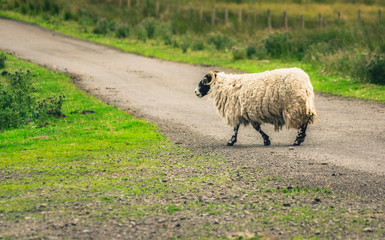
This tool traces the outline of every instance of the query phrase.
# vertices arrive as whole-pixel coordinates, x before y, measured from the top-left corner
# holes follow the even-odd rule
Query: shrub
[[[5,54],[3,53],[1,53],[0,58],[0,69],[6,68],[5,67],[5,63],[6,59],[7,59]]]
[[[48,98],[40,102],[36,102],[36,98],[34,96],[34,91],[31,72],[29,70],[25,71],[20,70],[5,76],[5,81],[0,81],[0,130],[16,128],[31,122],[35,122],[42,126],[46,125],[50,117],[63,117],[62,110],[62,105],[65,98],[64,96],[59,96],[59,98],[54,97]]]
[[[257,52],[257,49],[255,45],[251,44],[249,44],[246,49],[246,55],[248,59],[249,59],[253,58],[254,54],[255,56]]]
[[[241,60],[246,58],[246,54],[245,49],[239,48],[234,46],[232,47],[232,51],[233,59],[236,60]]]
[[[196,38],[193,42],[191,47],[193,51],[200,51],[204,49],[205,47],[204,42],[201,40],[197,39]]]
[[[140,24],[136,26],[136,35],[137,39],[141,41],[146,42],[147,38],[147,32],[143,25]]]
[[[101,34],[105,35],[109,33],[110,32],[115,30],[115,22],[111,22],[109,21],[105,18],[103,18],[98,21],[94,29],[93,28],[93,33],[97,34]]]
[[[219,33],[211,33],[208,37],[208,42],[214,46],[217,50],[221,50],[227,48],[231,48],[233,44],[233,42],[228,36],[218,32]]]
[[[185,35],[183,35],[181,39],[180,45],[179,45],[183,52],[184,53],[186,53],[191,44],[192,40],[189,36]]]
[[[125,25],[121,25],[118,27],[117,28],[115,32],[117,38],[125,38],[130,36],[131,31],[132,31],[130,26]]]
[[[268,37],[262,40],[262,43],[266,50],[267,54],[274,58],[278,58],[283,56],[287,56],[291,47],[290,45],[290,41],[292,37],[289,32],[279,33],[277,33],[279,32],[268,35]]]
[[[153,18],[145,18],[140,24],[143,26],[147,33],[147,38],[151,39],[155,37],[154,36],[157,24],[156,20]]]
[[[46,122],[46,119],[50,116],[52,116],[58,118],[65,117],[65,116],[62,112],[62,106],[65,99],[65,95],[60,95],[57,98],[55,94],[53,97],[50,97],[37,102],[37,106],[36,106],[34,115],[36,119],[40,120],[40,122]]]
[[[161,23],[159,24],[158,24],[155,30],[155,32],[154,34],[156,38],[163,40],[164,44],[169,45],[173,44],[172,43],[173,32],[172,31],[172,27],[170,23]]]
[[[0,131],[8,128],[16,128],[29,122],[33,119],[34,99],[32,95],[31,79],[31,75],[30,71],[24,72],[20,70],[6,77],[8,81],[4,82],[5,83],[0,82]]]
[[[385,85],[385,54],[374,54],[374,55],[370,57],[368,64],[366,66],[366,75],[368,80],[372,83]]]

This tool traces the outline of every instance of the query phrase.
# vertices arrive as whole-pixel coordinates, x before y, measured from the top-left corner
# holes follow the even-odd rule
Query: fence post
[[[156,3],[156,17],[159,18],[160,7],[160,3],[159,0],[157,0]]]
[[[212,6],[212,12],[211,21],[211,25],[214,26],[215,24],[215,6]]]
[[[358,21],[359,24],[361,21],[361,10],[359,9],[357,13]]]
[[[340,22],[341,18],[341,13],[342,12],[338,11],[337,16],[337,21]]]
[[[283,12],[284,18],[284,24],[285,30],[288,30],[288,21],[287,12],[285,11]]]
[[[267,24],[268,30],[270,33],[271,29],[271,13],[269,8],[267,11]]]
[[[379,9],[378,12],[379,19],[379,23],[383,22],[382,21],[382,17],[381,12],[382,14],[381,9]]]
[[[227,27],[228,23],[228,9],[226,6],[225,11],[225,24]]]
[[[239,25],[243,24],[242,23],[242,9],[239,9],[239,13],[238,20]]]
[[[302,15],[300,15],[300,20],[301,30],[304,30],[305,26],[304,20],[304,16]]]
[[[201,6],[200,9],[200,23],[202,23],[203,19],[203,6]]]
[[[319,31],[323,30],[322,29],[322,15],[323,14],[319,13],[318,20]]]

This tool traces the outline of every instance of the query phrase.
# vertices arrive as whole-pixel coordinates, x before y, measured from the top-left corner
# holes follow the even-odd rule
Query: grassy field
[[[340,203],[355,201],[353,197],[346,197],[322,188],[311,189],[290,186],[290,181],[275,177],[264,176],[259,169],[248,168],[239,163],[235,166],[226,162],[223,157],[214,155],[199,155],[190,150],[181,148],[170,142],[157,132],[156,126],[131,116],[88,95],[75,87],[68,75],[52,72],[8,55],[5,71],[10,72],[21,69],[31,69],[36,98],[41,98],[55,94],[63,94],[67,97],[63,107],[64,118],[52,118],[43,128],[33,122],[21,128],[0,132],[0,236],[6,239],[38,237],[44,238],[67,231],[66,237],[72,238],[80,235],[70,235],[77,229],[81,233],[87,229],[98,229],[101,224],[109,223],[142,226],[165,224],[178,225],[177,230],[170,230],[172,234],[181,235],[187,238],[208,238],[236,236],[253,236],[258,231],[259,237],[266,238],[275,234],[271,229],[278,229],[283,236],[299,239],[314,236],[318,239],[343,236],[362,236],[377,238],[384,233],[381,227],[382,215],[376,215],[376,209],[345,209]],[[251,185],[239,185],[238,178],[254,183]],[[144,234],[149,231],[142,232],[138,230],[136,234]],[[128,233],[134,230],[127,228]]]

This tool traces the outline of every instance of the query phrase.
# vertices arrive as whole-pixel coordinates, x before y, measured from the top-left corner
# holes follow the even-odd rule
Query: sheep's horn
[[[215,73],[212,71],[209,72],[209,73],[211,76],[212,77],[210,82],[205,85],[211,85],[214,81],[216,77],[215,78]]]

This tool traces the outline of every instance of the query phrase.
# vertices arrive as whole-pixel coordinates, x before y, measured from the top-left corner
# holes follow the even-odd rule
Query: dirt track
[[[213,68],[168,62],[125,53],[99,45],[63,36],[32,25],[0,19],[0,49],[51,69],[76,75],[76,84],[87,91],[101,98],[108,103],[130,111],[137,116],[142,116],[160,125],[162,132],[172,140],[201,151],[217,152],[243,164],[263,169],[267,174],[297,179],[299,185],[311,187],[319,186],[344,192],[353,192],[374,199],[384,199],[385,187],[385,110],[384,104],[368,103],[357,100],[349,100],[316,94],[316,105],[320,119],[315,125],[309,127],[307,139],[302,146],[290,149],[297,132],[293,130],[274,133],[271,126],[262,126],[264,130],[272,139],[272,145],[264,148],[262,138],[251,128],[241,128],[237,144],[232,148],[224,146],[231,135],[232,131],[219,117],[210,100],[197,98],[194,93],[194,88],[203,75]]]

